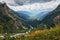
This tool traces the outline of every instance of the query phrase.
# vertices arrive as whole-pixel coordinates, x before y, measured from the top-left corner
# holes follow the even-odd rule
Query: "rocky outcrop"
[[[19,29],[19,25],[20,26],[24,29],[28,29],[25,27],[25,23],[17,18],[11,11],[11,9],[9,9],[9,7],[5,4],[7,3],[0,3],[0,16],[1,14],[0,18],[1,16],[0,20],[0,24],[3,23],[5,27],[6,26],[8,27],[9,25],[7,24],[10,24],[6,22],[11,21],[10,23],[11,23],[10,27],[13,26],[12,28]],[[10,20],[7,20],[8,19]],[[5,20],[6,20],[6,21],[5,22]],[[5,24],[6,24],[6,25],[5,25]]]

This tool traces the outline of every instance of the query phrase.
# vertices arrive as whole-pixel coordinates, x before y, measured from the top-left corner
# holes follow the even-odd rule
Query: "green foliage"
[[[20,28],[16,30],[16,28],[14,26],[14,21],[8,16],[1,12],[0,13],[0,33],[16,33],[21,32],[23,32],[27,31],[21,28],[23,27],[19,26]],[[27,26],[27,25],[26,24],[26,26]]]
[[[54,27],[56,28],[47,29],[42,33],[41,33],[38,35],[32,36],[34,37],[24,36],[20,36],[14,37],[10,37],[10,35],[5,35],[5,38],[3,39],[8,40],[60,40],[60,27]]]
[[[59,28],[55,27],[57,28],[52,28],[49,30],[44,30],[46,31],[38,35],[33,38],[30,39],[33,40],[60,40],[60,28]]]

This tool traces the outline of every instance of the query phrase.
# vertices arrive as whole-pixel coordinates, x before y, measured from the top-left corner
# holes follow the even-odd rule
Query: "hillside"
[[[41,22],[41,24],[46,25],[48,28],[56,26],[54,25],[60,23],[60,5],[58,5],[56,9],[51,12],[49,12],[49,13]]]
[[[0,29],[4,31],[1,32],[15,32],[17,30],[22,30],[20,29],[27,30],[29,28],[25,26],[28,26],[28,24],[24,23],[23,20],[18,18],[14,13],[13,11],[12,13],[12,10],[8,8],[9,7],[5,4],[7,3],[0,3]]]
[[[18,13],[12,10],[10,8],[8,8],[8,6],[6,5],[6,3],[0,3],[0,14],[1,16],[0,16],[0,23],[2,27],[1,28],[5,30],[3,32],[6,32],[9,31],[9,32],[12,32],[12,29],[14,33],[16,30],[18,30],[18,33],[22,29],[24,32],[25,30],[29,30],[33,26],[35,28],[36,26],[40,26],[40,27],[36,27],[41,29],[40,27],[42,27],[43,30],[46,27],[46,28],[54,27],[56,23],[57,24],[60,23],[60,5],[58,5],[58,7],[56,9],[51,12],[49,12],[49,14],[43,18],[43,20],[24,20],[24,18],[26,17],[26,14],[25,17],[23,17],[24,15],[22,15],[23,12],[20,13],[21,12]],[[28,18],[29,16],[27,16]],[[28,12],[25,12],[28,13]],[[20,15],[21,14],[21,15]],[[31,25],[32,25],[32,26]],[[30,27],[31,26],[31,27]],[[7,29],[7,30],[6,29]],[[14,31],[15,30],[15,31]]]
[[[56,26],[54,25],[60,23],[60,5],[58,5],[57,8],[52,11],[45,14],[46,15],[40,14],[38,14],[38,18],[37,16],[38,19],[41,15],[43,15],[42,18],[41,17],[38,21],[37,19],[30,21],[32,20],[26,22],[34,27],[39,26],[43,28],[41,29],[44,29],[44,27],[48,28]],[[38,28],[39,28],[40,27],[38,27]]]

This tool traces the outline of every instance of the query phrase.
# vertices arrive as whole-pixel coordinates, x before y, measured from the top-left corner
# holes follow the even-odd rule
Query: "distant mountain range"
[[[35,26],[42,23],[43,24],[48,26],[49,27],[54,26],[56,22],[57,23],[59,21],[60,21],[60,18],[59,20],[60,17],[59,18],[56,17],[60,16],[60,6],[59,4],[56,9],[43,15],[41,16],[40,15],[42,14],[38,14],[37,17],[37,18],[41,17],[42,17],[42,20],[40,20],[41,18],[38,20],[37,19],[33,20],[26,21],[27,23],[33,26]],[[54,23],[54,21],[55,21],[55,22]]]
[[[40,27],[42,27],[42,26],[50,28],[51,27],[56,26],[54,25],[60,23],[60,5],[58,5],[56,9],[50,12],[48,12],[48,13],[41,16],[42,18],[42,20],[38,19],[40,20],[35,19],[33,20],[31,19],[30,21],[29,17],[31,16],[28,16],[32,14],[31,13],[26,11],[18,11],[18,12],[11,10],[5,3],[1,4],[3,3],[0,3],[0,21],[1,29],[3,26],[4,32],[9,31],[7,32],[12,32],[11,30],[14,30],[13,33],[14,31],[18,29],[18,30],[21,29],[19,30],[24,29],[24,31],[30,29],[32,27],[36,27],[38,25],[44,24]],[[39,18],[41,14],[37,14],[37,18]],[[44,13],[43,11],[42,13]],[[28,13],[29,13],[29,14],[28,15]],[[38,28],[39,28],[39,27],[38,26]]]
[[[55,18],[53,18],[53,15],[55,17],[54,15],[58,16],[59,15],[59,13],[55,13],[55,12],[58,12],[59,9],[60,9],[60,6],[57,6],[57,8],[53,10],[52,12],[51,9],[49,10],[48,8],[45,12],[41,12],[41,13],[39,13],[35,16],[36,18],[35,20],[34,17],[32,16],[33,19],[30,19],[30,16],[29,15],[31,15],[31,13],[27,11],[18,11],[13,14],[16,14],[20,18],[24,19],[25,21],[24,22],[30,25],[35,26],[41,23],[43,23],[43,24],[50,25],[50,23],[49,22],[52,22],[53,19]],[[51,11],[51,12],[50,12]],[[54,12],[54,13],[53,12]],[[52,19],[51,18],[52,18]],[[34,20],[33,19],[34,19]],[[48,22],[48,23],[47,23]],[[52,24],[52,23],[51,24]]]
[[[28,20],[30,16],[28,16],[32,13],[25,11],[17,11],[15,14],[19,17],[25,19],[23,20]]]

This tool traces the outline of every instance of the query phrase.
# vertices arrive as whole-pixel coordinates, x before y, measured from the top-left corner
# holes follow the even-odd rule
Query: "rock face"
[[[46,16],[41,22],[42,23],[48,27],[49,27],[49,28],[54,26],[56,24],[60,23],[60,5],[58,5],[58,7],[56,9],[49,13],[50,14]]]
[[[25,23],[23,22],[21,21],[23,20],[19,20],[11,11],[12,10],[8,8],[6,4],[7,3],[0,3],[0,25],[4,26],[2,27],[7,27],[5,28],[12,30],[9,28],[18,29],[19,29],[19,25],[20,26],[24,29],[28,29],[25,27]]]

